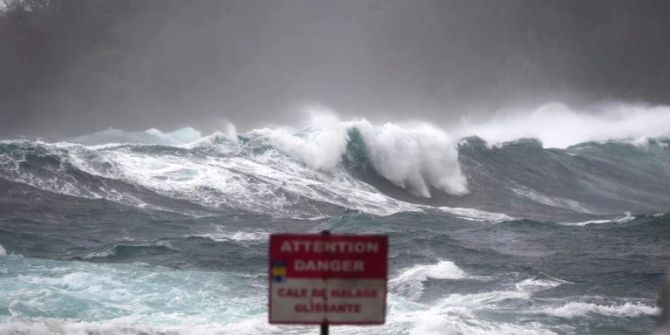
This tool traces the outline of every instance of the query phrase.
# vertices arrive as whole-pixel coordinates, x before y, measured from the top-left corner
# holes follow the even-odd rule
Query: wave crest
[[[543,311],[546,314],[558,317],[565,318],[585,317],[591,314],[597,314],[606,316],[621,317],[638,317],[644,315],[657,315],[660,310],[656,307],[650,306],[638,303],[627,302],[622,305],[601,305],[589,303],[575,302],[570,302],[560,307],[547,309]]]
[[[204,137],[192,127],[166,133],[153,129],[142,132],[124,132],[112,129],[71,140],[80,143],[15,140],[0,141],[0,177],[11,183],[27,184],[45,191],[92,199],[105,199],[127,205],[165,210],[179,206],[192,211],[230,209],[281,216],[306,218],[329,216],[350,209],[381,215],[432,208],[466,218],[497,222],[515,218],[559,219],[563,222],[594,223],[625,210],[635,213],[664,211],[670,202],[667,192],[669,139],[651,139],[645,147],[621,142],[585,143],[565,149],[544,149],[538,140],[518,140],[493,147],[480,138],[471,137],[455,142],[445,130],[426,123],[376,125],[364,120],[341,121],[332,114],[315,114],[302,128],[274,127],[239,133],[232,124],[226,124],[227,129]]]
[[[414,126],[404,127],[389,123],[377,128],[367,122],[360,122],[356,126],[367,146],[371,163],[380,174],[397,186],[404,188],[414,195],[429,198],[431,197],[430,186],[450,194],[459,195],[468,192],[466,179],[461,170],[455,143],[446,132],[428,124],[423,123]]]
[[[630,140],[635,144],[645,143],[646,139],[670,135],[670,106],[651,106],[616,103],[609,103],[591,107],[585,111],[580,111],[573,109],[562,103],[552,102],[543,105],[532,111],[505,113],[500,113],[485,122],[473,122],[465,121],[451,130],[460,137],[478,136],[490,143],[497,144],[508,142],[523,138],[532,138],[540,140],[545,147],[552,148],[564,148],[581,143],[594,141],[599,142],[611,140]]]
[[[388,122],[381,126],[376,126],[365,120],[342,122],[331,114],[314,115],[303,129],[297,130],[291,128],[261,129],[252,131],[251,135],[257,135],[269,140],[274,146],[311,167],[316,169],[333,170],[341,164],[343,155],[347,154],[347,143],[356,139],[363,142],[364,154],[376,172],[397,186],[405,189],[413,195],[427,198],[431,197],[431,187],[456,195],[467,193],[467,181],[460,168],[456,144],[446,132],[431,125],[424,123],[402,127]]]

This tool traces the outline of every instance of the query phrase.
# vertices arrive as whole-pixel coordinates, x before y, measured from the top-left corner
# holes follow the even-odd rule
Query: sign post
[[[320,324],[322,334],[328,334],[329,324],[341,325],[348,324],[362,325],[371,324],[381,324],[385,322],[388,262],[388,237],[380,235],[335,235],[324,232],[320,234],[274,234],[270,237],[269,260],[269,322],[273,324]]]

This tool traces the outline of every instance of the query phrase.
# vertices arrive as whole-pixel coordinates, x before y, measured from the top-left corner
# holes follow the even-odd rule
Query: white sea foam
[[[27,160],[25,152],[19,155],[13,156],[0,153],[0,176],[10,180],[23,183],[44,190],[76,197],[92,199],[105,199],[124,204],[142,208],[148,205],[132,194],[121,192],[105,183],[95,186],[80,182],[78,179],[67,173],[69,162],[78,167],[81,164],[88,164],[88,159],[98,150],[114,150],[115,146],[110,149],[100,149],[90,150],[76,144],[68,143],[51,143],[35,142],[44,150],[46,155],[59,157],[61,161],[57,166],[48,165],[44,167],[37,173],[20,168],[20,164]],[[20,143],[26,144],[30,142],[15,142]]]
[[[228,236],[229,239],[237,241],[261,241],[266,240],[268,239],[270,234],[267,232],[236,232]]]
[[[524,304],[529,297],[529,293],[510,291],[493,291],[484,293],[466,294],[453,294],[443,298],[433,299],[426,303],[421,303],[409,300],[405,297],[393,293],[389,295],[389,306],[386,324],[379,329],[375,328],[375,333],[388,334],[440,335],[449,334],[459,335],[480,334],[492,335],[496,334],[513,335],[519,334],[526,335],[544,335],[568,333],[573,328],[564,325],[551,327],[551,329],[537,322],[524,321],[511,323],[499,319],[486,317],[487,312],[494,311],[500,312],[506,305]],[[362,334],[370,332],[370,328],[356,327],[338,329],[338,333],[349,334]]]
[[[480,309],[486,309],[498,303],[513,300],[529,300],[534,293],[544,290],[559,286],[568,282],[557,279],[548,279],[528,278],[515,284],[514,289],[502,290],[497,290],[486,292],[466,294],[451,294],[435,303],[436,306],[454,308],[460,307],[465,308],[470,311]],[[446,279],[452,279],[471,278],[459,269],[454,274],[453,270],[440,272],[451,277]]]
[[[321,217],[329,215],[319,211],[319,207],[305,202],[313,201],[380,215],[409,211],[422,212],[421,207],[385,196],[369,185],[355,178],[336,166],[347,139],[343,124],[336,123],[334,131],[326,127],[333,122],[321,118],[312,123],[311,133],[291,133],[286,130],[263,131],[250,132],[252,141],[269,141],[279,149],[243,153],[239,143],[231,139],[236,133],[232,128],[225,134],[214,135],[183,146],[187,148],[201,148],[236,155],[182,154],[169,151],[137,150],[132,146],[84,146],[65,143],[40,145],[63,161],[59,170],[37,175],[16,167],[18,161],[11,157],[0,156],[2,165],[11,167],[0,171],[9,179],[22,182],[49,191],[85,198],[101,198],[145,208],[149,205],[132,194],[120,191],[104,183],[96,189],[78,181],[65,173],[62,167],[66,162],[88,173],[141,186],[168,197],[186,200],[211,208],[229,207],[281,216],[304,218]],[[338,148],[329,148],[331,141],[339,141]],[[295,160],[285,154],[294,155],[302,152],[303,156],[298,155]],[[154,131],[149,131],[152,136],[162,136]]]
[[[494,291],[489,292],[470,294],[452,294],[427,304],[407,301],[402,296],[390,295],[390,313],[387,323],[387,328],[393,329],[392,334],[403,334],[407,333],[420,335],[455,334],[461,335],[468,334],[523,334],[541,335],[557,334],[553,331],[545,328],[541,324],[533,322],[525,322],[513,324],[498,320],[489,320],[481,316],[481,311],[499,311],[501,305],[516,301],[525,301],[530,298],[530,294],[526,292],[514,291]]]
[[[389,123],[377,128],[366,121],[354,122],[355,127],[361,131],[364,141],[368,148],[371,161],[378,173],[397,185],[418,196],[427,197],[431,196],[429,188],[431,186],[451,194],[463,194],[468,192],[466,178],[461,172],[455,143],[445,131],[429,124],[423,123],[401,126]]]
[[[537,322],[508,323],[500,320],[489,320],[481,317],[482,313],[488,311],[495,311],[499,313],[507,309],[512,309],[516,312],[531,300],[533,293],[568,283],[558,279],[548,279],[528,278],[515,284],[514,289],[493,291],[465,294],[451,294],[425,304],[414,301],[416,297],[411,296],[391,294],[390,301],[391,308],[389,320],[390,327],[398,324],[398,328],[409,326],[409,334],[431,335],[436,334],[520,334],[545,335],[561,333],[569,333],[572,329],[568,326],[556,326],[549,329]],[[398,277],[411,282],[414,276],[420,280],[424,275],[412,275],[412,273],[433,272],[437,266],[423,266],[405,271]],[[445,271],[438,271],[438,276],[475,278],[465,274],[460,270],[449,269]],[[404,330],[397,333],[405,333]]]
[[[172,334],[177,335],[188,334],[223,335],[290,334],[304,334],[304,331],[297,331],[301,327],[287,330],[267,324],[267,317],[245,318],[237,322],[223,323],[203,323],[200,318],[174,314],[173,316],[167,315],[163,317],[164,321],[172,317],[173,321],[162,325],[149,323],[136,317],[126,317],[100,321],[81,321],[64,319],[44,318],[35,318],[28,320],[3,322],[0,331],[0,335],[18,335],[22,334],[41,335],[67,334],[72,335],[88,335],[92,334],[103,335],[132,335],[138,334],[157,335]],[[169,323],[180,323],[173,326]]]
[[[242,242],[259,241],[265,241],[269,239],[270,232],[255,231],[253,232],[245,232],[241,231],[233,232],[224,232],[222,231],[215,233],[203,235],[217,241],[238,241]]]
[[[445,207],[439,207],[436,209],[449,213],[453,214],[467,220],[479,221],[494,222],[500,222],[516,220],[516,218],[507,215],[502,213],[489,212],[472,208]]]
[[[592,220],[576,222],[566,222],[560,223],[560,224],[568,226],[585,226],[591,224],[601,224],[610,223],[614,221],[612,220],[604,219],[602,220]]]
[[[430,278],[435,279],[452,279],[452,280],[465,278],[467,274],[452,262],[445,260],[441,260],[434,264],[422,264],[411,266],[400,271],[400,273],[389,281],[389,287],[394,291],[402,295],[407,296],[412,299],[419,298],[423,293],[423,282]]]
[[[591,303],[577,302],[570,302],[560,307],[552,308],[546,308],[542,310],[543,313],[554,316],[564,318],[587,317],[590,314],[597,314],[606,316],[621,317],[638,317],[644,315],[656,315],[661,311],[656,307],[637,303],[627,302],[621,305],[600,305]]]
[[[314,332],[314,327],[277,327],[268,324],[265,306],[266,280],[261,276],[219,272],[177,271],[164,268],[157,273],[155,267],[139,264],[93,264],[85,262],[64,262],[38,259],[6,257],[2,262],[13,262],[3,268],[12,272],[0,279],[0,285],[4,285],[3,297],[8,303],[10,315],[0,316],[0,334],[152,334],[308,334]],[[541,335],[575,333],[569,324],[541,324],[525,318],[501,320],[494,315],[525,312],[547,314],[565,318],[579,317],[593,313],[615,317],[633,317],[658,313],[656,308],[640,304],[605,306],[573,302],[557,308],[549,308],[542,304],[539,311],[528,311],[527,308],[537,308],[537,302],[532,299],[534,292],[563,284],[562,280],[529,278],[518,282],[513,289],[432,297],[427,303],[417,302],[391,289],[386,325],[373,328],[376,333],[429,335],[434,334],[516,334]],[[469,276],[449,261],[441,261],[434,264],[421,265],[405,269],[394,280],[403,282],[424,281],[429,278],[442,279],[457,279]],[[336,330],[343,334],[357,334],[369,332],[372,328],[360,327],[343,327]],[[63,306],[67,306],[70,317],[62,317]]]
[[[623,223],[632,221],[636,219],[636,217],[632,215],[630,211],[626,211],[624,215],[624,216],[621,217],[614,220],[618,223]]]
[[[348,138],[346,126],[342,123],[332,114],[314,114],[303,130],[297,130],[290,128],[277,128],[273,129],[267,128],[252,131],[251,134],[257,134],[267,138],[280,149],[284,151],[295,158],[299,159],[312,168],[316,169],[329,170],[335,169],[340,162],[342,156],[345,152]]]
[[[0,256],[6,256],[7,254],[7,252],[5,248],[0,244]]]
[[[366,146],[371,163],[378,173],[396,185],[405,189],[416,196],[431,197],[430,186],[452,194],[460,194],[467,193],[467,181],[460,169],[455,143],[446,132],[434,126],[424,123],[401,126],[389,123],[377,127],[365,120],[342,122],[331,113],[315,113],[303,129],[297,130],[290,128],[269,128],[254,130],[250,134],[262,136],[271,140],[275,146],[312,168],[324,170],[333,170],[338,166],[345,151],[348,140],[348,130],[356,128],[361,134]]]
[[[445,130],[427,123],[374,125],[365,120],[341,121],[332,113],[320,111],[314,114],[303,128],[280,127],[257,129],[240,136],[230,122],[223,125],[224,130],[205,137],[192,127],[165,133],[153,128],[143,132],[128,132],[112,129],[71,140],[88,146],[65,143],[37,143],[51,154],[61,157],[64,161],[58,166],[48,166],[36,173],[18,167],[23,158],[0,154],[0,176],[49,191],[92,199],[105,199],[128,205],[161,209],[130,191],[122,191],[105,182],[91,186],[66,173],[69,164],[88,173],[144,187],[163,196],[188,201],[213,209],[229,207],[280,216],[303,218],[331,216],[335,206],[380,215],[386,215],[407,211],[423,212],[426,207],[403,202],[383,194],[373,187],[351,176],[340,164],[352,130],[356,129],[360,134],[371,165],[382,176],[394,184],[417,196],[430,197],[432,188],[458,195],[468,192],[467,181],[460,167],[454,140]],[[469,131],[495,141],[503,141],[525,136],[522,125],[529,119],[529,126],[543,123],[600,125],[617,130],[620,124],[630,121],[635,131],[648,130],[647,136],[660,135],[662,127],[646,128],[650,117],[659,116],[655,123],[665,125],[667,107],[616,106],[607,114],[581,114],[560,105],[550,104],[539,109],[529,117],[505,118],[514,126],[512,133],[505,132],[509,127],[472,125]],[[519,185],[511,185],[511,189],[519,195],[543,204],[589,214],[594,211],[574,200],[546,195]],[[474,209],[442,207],[443,211],[468,219],[497,222],[515,219],[501,213],[491,213]],[[111,142],[160,144],[178,147],[174,151],[128,145],[108,144]],[[604,139],[604,133],[592,136],[584,130],[577,133],[576,141]],[[559,137],[549,134],[541,140],[550,146],[556,145]],[[471,134],[454,125],[456,138]],[[634,137],[638,133],[622,132],[622,137]],[[573,136],[560,131],[561,138]],[[335,205],[326,209],[319,204]]]
[[[565,222],[559,224],[570,226],[584,226],[592,224],[596,224],[617,223],[623,223],[635,220],[636,217],[632,215],[630,211],[626,211],[623,216],[611,219],[592,220],[577,222]]]
[[[453,132],[460,137],[476,135],[482,138],[491,144],[501,143],[523,138],[535,138],[540,140],[545,147],[565,148],[572,145],[590,141],[625,140],[629,139],[633,142],[640,141],[650,137],[660,137],[670,134],[670,106],[653,106],[612,103],[595,106],[583,111],[578,111],[560,103],[548,103],[532,111],[518,111],[500,112],[495,116],[482,122],[463,121],[460,125],[451,127]]]
[[[263,307],[265,296],[261,294],[248,294],[248,292],[262,292],[266,281],[258,276],[251,277],[246,274],[190,271],[176,271],[164,268],[157,272],[155,267],[138,264],[101,265],[77,262],[64,262],[24,258],[3,258],[3,275],[0,279],[0,286],[4,287],[2,299],[10,314],[0,317],[0,334],[96,334],[137,333],[160,334],[170,333],[185,334],[195,333],[212,334],[218,333],[241,334],[264,333],[266,329],[276,329],[267,325]],[[64,312],[75,317],[64,317]]]
[[[529,300],[531,296],[531,292],[508,290],[510,291],[494,291],[472,294],[451,294],[438,303],[440,306],[467,307],[471,310],[476,309],[487,308],[496,303],[513,300]]]
[[[515,284],[515,286],[519,291],[528,292],[534,293],[535,292],[544,290],[556,287],[570,282],[557,279],[545,279],[529,278]]]
[[[84,259],[89,259],[100,258],[109,257],[115,255],[115,252],[113,248],[107,248],[109,249],[105,249],[97,251],[90,252],[81,257]]]
[[[513,324],[501,321],[485,320],[472,313],[470,307],[463,307],[438,305],[418,310],[397,311],[395,310],[391,312],[391,322],[400,324],[404,323],[410,325],[408,333],[412,335],[463,335],[467,334],[486,335],[502,334],[505,335],[544,335],[557,334],[554,332],[544,328],[539,323],[529,322],[522,324]]]
[[[181,321],[179,325],[163,324],[150,324],[131,318],[120,318],[102,321],[81,321],[45,318],[37,318],[29,320],[3,322],[0,335],[51,335],[56,334],[87,335],[91,334],[102,335],[128,335],[132,334],[161,335],[167,334],[180,335],[184,334],[225,335],[287,334],[292,335],[315,334],[314,326],[275,326],[268,324],[267,317],[244,318],[236,322],[217,323],[205,323],[196,318],[183,315],[175,315],[173,319]],[[442,335],[553,335],[558,333],[543,328],[540,324],[531,322],[521,325],[475,319],[435,310],[411,313],[394,316],[384,326],[366,327],[336,327],[337,333],[346,335],[374,333],[385,334]]]
[[[372,187],[352,177],[344,171],[323,171],[311,169],[275,150],[256,155],[213,156],[199,155],[186,156],[169,153],[150,153],[134,150],[129,147],[121,147],[113,150],[95,151],[93,158],[88,150],[70,151],[73,164],[83,171],[108,178],[119,179],[135,185],[139,185],[166,196],[189,201],[212,208],[229,207],[263,213],[272,213],[279,216],[310,217],[321,215],[309,206],[301,206],[306,199],[381,215],[386,215],[401,211],[422,211],[419,207],[385,196]],[[227,146],[236,146],[233,142]]]
[[[415,318],[416,322],[414,327],[410,329],[409,335],[475,335],[556,335],[557,333],[551,330],[545,329],[538,323],[531,322],[525,325],[518,325],[502,322],[489,322],[480,320],[472,321],[472,319],[436,312],[436,313],[417,315]]]
[[[304,199],[330,204],[380,215],[386,215],[404,211],[423,211],[421,207],[385,196],[369,185],[353,177],[339,165],[348,140],[348,129],[355,127],[360,130],[369,148],[372,163],[380,174],[417,195],[430,196],[429,185],[453,193],[466,192],[466,183],[458,165],[457,152],[446,134],[425,125],[407,129],[388,124],[382,127],[374,127],[366,121],[341,122],[332,116],[315,116],[302,131],[284,128],[254,130],[246,135],[257,145],[267,140],[274,149],[244,154],[237,141],[219,141],[223,137],[230,139],[236,131],[230,130],[228,135],[218,134],[187,144],[187,148],[210,148],[225,153],[236,153],[228,156],[210,155],[181,155],[168,152],[156,152],[134,149],[128,146],[97,148],[74,146],[67,146],[68,160],[76,167],[91,174],[139,185],[166,196],[191,201],[211,208],[230,207],[258,212],[295,217],[312,217],[325,215],[318,212],[300,213],[296,208],[302,207],[309,210],[313,206],[303,206]],[[81,192],[77,185],[64,180],[59,183],[49,183],[39,186],[57,185],[61,193],[97,198],[109,198],[114,192]],[[149,131],[152,136],[163,136],[153,131]]]

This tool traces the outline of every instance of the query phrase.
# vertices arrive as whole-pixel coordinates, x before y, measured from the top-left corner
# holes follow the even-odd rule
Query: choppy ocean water
[[[203,137],[189,128],[168,134],[155,131],[132,133],[111,130],[62,142],[8,139],[0,144],[0,334],[315,334],[315,327],[276,327],[267,324],[267,248],[269,233],[280,232],[382,233],[390,235],[390,274],[387,324],[373,327],[334,327],[333,334],[650,334],[655,329],[658,296],[670,258],[670,140],[652,137],[641,141],[584,142],[562,149],[546,149],[539,141],[522,139],[493,145],[473,136],[455,141],[437,129],[349,124],[330,128],[293,132],[283,129],[261,129],[240,135],[219,133]]]

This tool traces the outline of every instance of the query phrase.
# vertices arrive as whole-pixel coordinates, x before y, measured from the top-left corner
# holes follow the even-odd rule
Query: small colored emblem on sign
[[[279,283],[284,282],[286,275],[286,264],[284,261],[280,260],[273,260],[272,263],[272,267],[271,271],[272,275],[272,281],[276,283]]]

